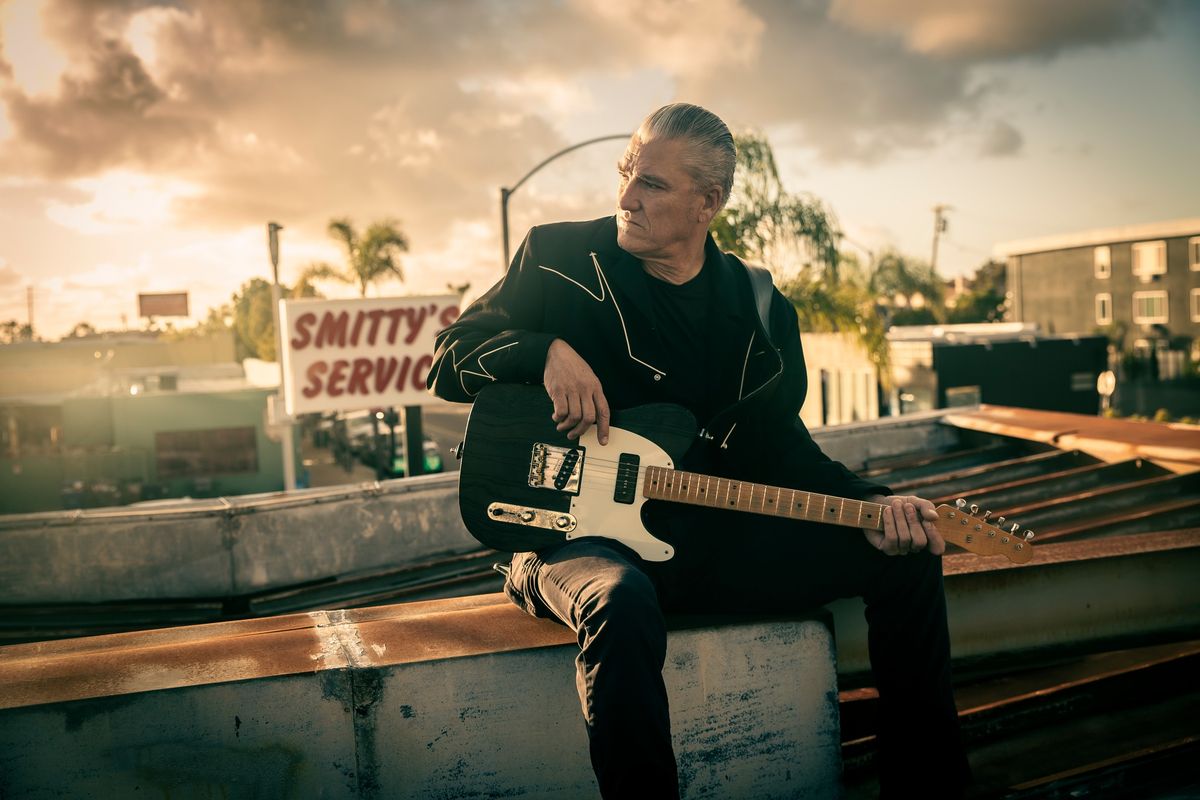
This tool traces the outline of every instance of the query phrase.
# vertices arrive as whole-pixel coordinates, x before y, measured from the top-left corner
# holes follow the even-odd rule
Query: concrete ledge
[[[141,791],[188,797],[447,797],[492,796],[571,798],[596,796],[574,679],[575,637],[560,625],[526,616],[497,594],[347,611],[336,611],[0,648],[0,770],[0,796],[31,798],[71,796],[137,796]],[[671,631],[665,674],[684,795],[690,797],[836,797],[840,751],[833,639],[826,615],[714,625],[693,619]]]
[[[344,574],[389,568],[438,554],[474,550],[480,547],[462,525],[457,503],[457,473],[265,496],[192,501],[160,507],[107,509],[0,517],[0,604],[85,603],[174,598],[219,598],[290,586]]]

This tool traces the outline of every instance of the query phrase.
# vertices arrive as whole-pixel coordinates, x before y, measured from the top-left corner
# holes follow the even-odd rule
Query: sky
[[[1200,215],[1200,2],[1189,0],[607,0],[306,1],[302,0],[0,0],[0,320],[25,320],[31,287],[35,333],[53,340],[85,321],[102,330],[138,326],[137,293],[187,290],[194,322],[253,277],[271,278],[265,223],[281,223],[280,278],[288,284],[314,260],[344,265],[344,255],[325,230],[330,218],[349,217],[361,229],[377,219],[396,219],[410,240],[405,282],[380,283],[372,294],[438,293],[470,281],[469,298],[487,289],[502,272],[498,192],[555,151],[584,140],[633,131],[647,112],[678,99],[716,111],[735,131],[755,130],[769,136],[789,191],[814,195],[832,208],[846,236],[844,249],[864,259],[887,248],[928,260],[935,204],[951,206],[937,266],[946,277],[975,272],[1001,241]],[[613,213],[620,142],[609,140],[558,158],[521,187],[509,204],[514,247],[530,225]],[[353,296],[353,287],[322,283],[327,296]]]

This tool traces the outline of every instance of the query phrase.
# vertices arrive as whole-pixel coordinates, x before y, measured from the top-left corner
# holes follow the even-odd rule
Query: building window
[[[256,428],[246,427],[155,433],[156,470],[159,479],[210,477],[219,474],[258,472]]]
[[[1095,247],[1093,252],[1094,274],[1096,279],[1108,279],[1111,275],[1111,250],[1109,246],[1108,245]]]
[[[1095,296],[1095,309],[1096,321],[1098,325],[1107,325],[1112,323],[1112,303],[1111,294],[1107,293],[1100,293]]]
[[[1191,271],[1200,271],[1200,236],[1189,238],[1188,250],[1189,256],[1189,263]]]
[[[1133,321],[1137,324],[1168,323],[1167,292],[1163,291],[1146,291],[1133,293]]]
[[[1166,244],[1164,240],[1145,242],[1140,242],[1132,244],[1132,273],[1142,281],[1147,282],[1157,275],[1163,274],[1167,271],[1166,258]]]
[[[1196,288],[1190,290],[1190,311],[1191,321],[1196,322],[1200,322],[1200,288]]]

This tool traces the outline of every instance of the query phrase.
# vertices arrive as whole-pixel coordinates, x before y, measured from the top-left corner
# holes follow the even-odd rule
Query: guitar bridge
[[[556,531],[566,534],[574,531],[578,524],[576,517],[568,513],[495,502],[489,505],[488,514],[493,520],[518,525]]]
[[[579,495],[584,453],[584,448],[555,446],[542,443],[535,443],[532,448],[528,480],[528,485],[533,488],[551,489],[575,495]]]

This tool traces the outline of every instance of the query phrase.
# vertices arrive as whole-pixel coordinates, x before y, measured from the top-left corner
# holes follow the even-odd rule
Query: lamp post
[[[502,269],[507,269],[510,258],[510,244],[508,218],[508,202],[510,197],[532,176],[554,160],[568,153],[589,145],[601,142],[620,139],[630,139],[633,134],[614,134],[590,139],[565,148],[548,157],[534,167],[516,182],[511,188],[505,187],[500,187],[500,207],[503,249],[503,260]]]
[[[281,297],[281,289],[278,277],[278,262],[279,258],[278,233],[284,227],[274,222],[268,222],[268,238],[269,254],[273,270],[272,297],[273,318],[276,334],[276,359],[280,366],[280,385],[275,397],[276,421],[282,421],[281,439],[284,479],[284,487],[286,491],[294,491],[296,487],[295,454],[292,421],[286,414],[283,396],[284,388],[284,377],[282,361],[283,338],[281,329],[279,308]]]

